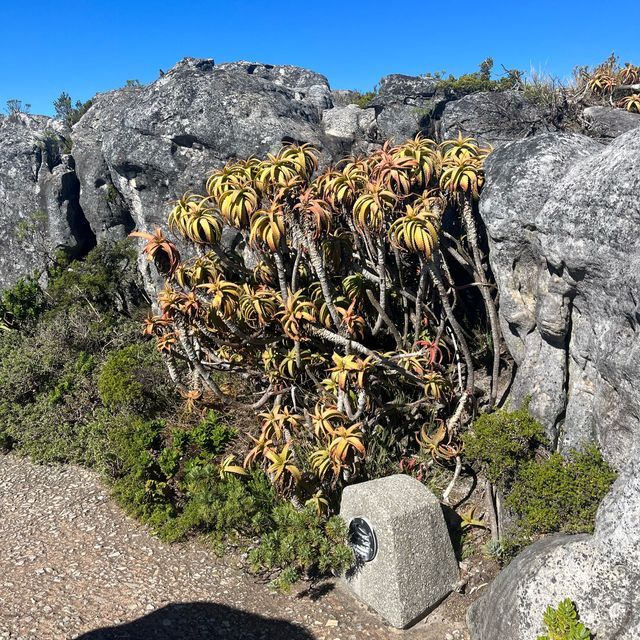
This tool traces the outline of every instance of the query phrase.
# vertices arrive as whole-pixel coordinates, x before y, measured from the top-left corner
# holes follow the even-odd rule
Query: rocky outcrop
[[[624,134],[605,148],[585,136],[547,134],[512,144],[492,154],[487,163],[487,185],[479,207],[488,232],[492,265],[500,293],[500,310],[506,342],[519,367],[512,391],[516,399],[532,395],[531,409],[559,439],[562,447],[576,446],[589,439],[599,442],[608,458],[621,468],[628,458],[631,438],[640,431],[640,395],[632,382],[640,377],[640,351],[639,332],[640,240],[636,231],[640,222],[640,129]]]
[[[529,547],[507,566],[496,578],[485,595],[471,607],[467,616],[473,640],[535,640],[542,631],[542,616],[548,606],[555,606],[566,597],[575,602],[581,619],[600,640],[637,640],[640,636],[640,594],[637,588],[637,577],[640,571],[640,530],[637,525],[640,515],[640,466],[635,460],[615,483],[612,490],[600,507],[594,536],[581,535],[571,536],[560,535],[547,537]]]
[[[389,139],[398,144],[420,132],[433,133],[433,124],[440,116],[447,102],[456,98],[452,92],[443,90],[438,79],[427,77],[416,77],[397,74],[392,74],[381,79],[378,94],[366,108],[374,110],[378,140],[383,141]]]
[[[340,142],[325,134],[321,125],[322,110],[331,105],[331,94],[325,78],[303,69],[239,63],[216,66],[209,60],[186,59],[149,86],[128,88],[97,96],[91,108],[74,128],[74,155],[82,188],[81,203],[98,239],[123,236],[134,227],[150,229],[164,224],[169,202],[187,191],[202,192],[207,174],[233,159],[275,152],[285,142],[291,141],[315,144],[330,158],[343,150]]]
[[[557,129],[551,122],[551,115],[549,111],[527,97],[522,91],[514,91],[481,92],[468,95],[446,105],[439,123],[439,131],[442,138],[455,137],[459,131],[484,143],[500,146],[508,142],[532,136],[539,133]]]
[[[593,106],[585,108],[583,113],[586,129],[589,134],[606,142],[611,140],[633,129],[640,127],[640,114],[628,112],[622,109],[602,106]]]
[[[615,487],[600,508],[594,536],[558,536],[533,545],[506,568],[468,616],[474,640],[532,640],[537,637],[545,607],[569,596],[575,601],[582,617],[601,639],[632,640],[640,635],[640,611],[634,584],[640,571],[640,546],[635,524],[640,517],[640,485],[637,460],[640,449],[640,393],[636,385],[640,375],[640,239],[637,230],[640,225],[640,128],[626,133],[605,147],[581,135],[544,135],[513,143],[495,152],[487,163],[488,178],[480,208],[489,236],[491,264],[499,287],[501,320],[508,346],[519,366],[511,395],[516,401],[531,394],[531,408],[564,449],[596,440],[608,460],[621,472]]]
[[[14,284],[17,279],[43,269],[48,255],[52,256],[58,249],[66,249],[72,253],[81,253],[93,244],[92,234],[86,225],[79,204],[79,187],[71,156],[63,155],[64,137],[69,134],[58,121],[42,116],[33,116],[19,113],[6,117],[0,115],[0,236],[3,240],[3,250],[0,254],[0,289]]]
[[[111,242],[124,237],[135,228],[148,230],[165,224],[169,203],[187,191],[202,192],[207,174],[232,159],[275,152],[285,141],[308,142],[319,148],[325,165],[346,155],[369,153],[388,138],[398,143],[420,131],[435,136],[439,117],[444,113],[459,113],[447,106],[457,96],[435,78],[392,75],[382,78],[377,96],[364,109],[353,103],[355,92],[331,90],[325,76],[298,67],[269,65],[242,61],[217,65],[210,59],[185,59],[150,85],[128,87],[98,95],[72,132],[74,157],[65,157],[60,149],[62,126],[52,118],[19,116],[2,119],[0,165],[0,213],[0,229],[10,246],[5,258],[0,260],[0,287],[11,284],[17,276],[42,267],[42,251],[28,246],[20,247],[13,233],[17,220],[42,210],[50,221],[43,233],[45,244],[53,249],[63,247],[81,253],[96,242]],[[444,134],[453,134],[454,121],[449,119]],[[493,124],[495,129],[508,126],[507,119]],[[472,104],[470,96],[453,104]]]

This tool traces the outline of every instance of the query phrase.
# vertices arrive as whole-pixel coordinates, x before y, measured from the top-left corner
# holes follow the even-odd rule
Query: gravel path
[[[319,594],[277,594],[241,570],[234,558],[219,558],[209,549],[195,541],[182,544],[165,545],[125,514],[110,500],[108,492],[94,473],[77,467],[50,467],[36,465],[12,455],[0,455],[0,640],[65,640],[78,637],[84,640],[131,639],[212,640],[219,639],[330,640],[381,640],[391,638],[438,640],[465,639],[463,623],[443,619],[441,610],[407,633],[388,628],[382,620],[348,595],[339,584],[328,582]]]

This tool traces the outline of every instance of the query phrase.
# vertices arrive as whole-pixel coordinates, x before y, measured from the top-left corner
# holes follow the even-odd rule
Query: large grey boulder
[[[473,137],[484,143],[500,146],[508,142],[532,136],[538,133],[557,130],[550,120],[551,115],[548,109],[529,99],[521,91],[509,90],[510,91],[481,92],[470,94],[446,105],[439,123],[439,132],[442,139],[456,137],[459,131],[464,135]]]
[[[640,528],[636,525],[640,519],[640,465],[635,461],[615,483],[612,490],[599,509],[595,535],[549,536],[530,546],[514,560],[496,578],[485,595],[470,608],[467,619],[473,640],[535,640],[543,630],[542,620],[545,609],[567,598],[575,602],[581,619],[600,640],[637,640],[640,636],[640,592],[637,585],[640,572]]]
[[[631,113],[623,109],[603,106],[592,106],[584,109],[583,113],[586,131],[591,135],[604,141],[608,141],[633,129],[640,127],[640,114],[635,113]]]
[[[217,66],[210,60],[185,59],[149,86],[127,88],[97,96],[92,107],[74,128],[74,155],[82,188],[81,202],[98,240],[121,237],[134,227],[146,229],[164,225],[170,201],[187,191],[202,192],[207,174],[230,160],[277,151],[286,141],[309,142],[325,150],[332,148],[332,141],[324,133],[321,126],[322,106],[331,106],[328,84],[323,77],[303,69],[253,64],[243,62]]]
[[[540,247],[541,212],[550,195],[551,186],[560,182],[573,164],[598,152],[602,148],[598,143],[576,134],[554,134],[549,133],[511,144],[490,154],[486,164],[487,180],[480,204],[480,212],[486,226],[490,248],[490,261],[499,292],[502,332],[508,348],[517,365],[516,374],[511,390],[511,399],[518,405],[528,396],[532,396],[530,409],[548,428],[553,439],[566,409],[566,402],[568,305],[563,303],[563,293],[567,293],[567,284],[554,271],[548,268]]]
[[[415,136],[419,132],[433,134],[433,123],[440,115],[446,103],[455,98],[453,93],[443,90],[439,81],[435,78],[410,76],[399,74],[392,74],[381,79],[378,94],[366,108],[375,110],[375,114],[378,140],[382,141],[389,139],[397,144]]]
[[[63,155],[63,138],[69,134],[58,121],[42,116],[33,116],[19,113],[6,117],[0,115],[0,234],[4,248],[0,255],[0,289],[10,286],[19,278],[43,268],[47,258],[60,249],[80,253],[93,243],[91,234],[83,223],[83,216],[78,202],[79,189],[71,157]]]
[[[491,155],[487,164],[487,185],[479,206],[490,241],[490,258],[499,289],[501,321],[509,349],[520,368],[513,387],[516,400],[532,395],[532,410],[566,449],[592,439],[598,442],[609,460],[620,469],[629,458],[630,444],[640,426],[640,395],[634,382],[640,378],[640,359],[638,289],[640,285],[640,237],[637,232],[640,222],[640,129],[622,135],[605,148],[585,136],[547,134],[511,144]]]
[[[640,129],[619,136],[605,148],[587,137],[548,134],[513,143],[493,153],[487,165],[488,181],[479,206],[489,234],[492,267],[499,287],[501,321],[510,350],[520,367],[514,385],[514,401],[532,395],[531,409],[544,423],[563,450],[596,440],[609,462],[621,471],[619,479],[599,510],[594,536],[562,536],[548,538],[529,548],[505,569],[468,615],[474,640],[535,640],[545,607],[568,597],[576,602],[581,616],[601,640],[631,640],[640,636],[637,578],[640,573],[640,541],[637,524],[640,518],[640,469],[637,462],[640,451],[640,311],[638,292],[640,285]]]
[[[347,487],[343,490],[340,515],[349,525],[354,518],[363,518],[373,530],[377,541],[377,553],[372,560],[363,564],[346,577],[347,584],[357,596],[383,616],[390,624],[398,628],[405,628],[418,620],[450,593],[458,579],[458,567],[439,501],[421,482],[407,475],[398,474]]]

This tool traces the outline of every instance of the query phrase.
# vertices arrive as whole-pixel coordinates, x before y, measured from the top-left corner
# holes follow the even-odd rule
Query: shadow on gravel
[[[113,627],[97,629],[79,636],[76,640],[272,640],[313,640],[313,636],[301,627],[284,620],[267,618],[222,605],[205,602],[195,602],[168,605],[132,622]]]

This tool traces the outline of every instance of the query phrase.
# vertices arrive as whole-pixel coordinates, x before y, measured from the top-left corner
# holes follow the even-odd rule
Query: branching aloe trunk
[[[441,277],[440,271],[435,261],[433,259],[427,266],[429,274],[437,290],[447,319],[457,339],[465,361],[467,372],[466,387],[466,391],[473,395],[474,391],[475,374],[474,370],[473,359],[463,331],[454,314],[450,304],[447,292]]]
[[[416,295],[414,325],[414,339],[413,344],[414,348],[419,339],[422,326],[422,313],[423,303],[426,292],[428,276],[428,269],[425,260],[420,255],[420,275],[418,287]]]
[[[312,238],[307,237],[305,243],[309,254],[310,262],[317,276],[325,302],[327,306],[330,315],[335,327],[339,329],[341,325],[340,317],[336,309],[334,302],[329,279],[325,270],[322,258]]]
[[[478,283],[478,287],[483,300],[492,335],[493,359],[490,398],[489,404],[493,406],[496,400],[499,375],[500,359],[501,334],[498,316],[495,303],[490,292],[490,286],[484,268],[482,256],[479,246],[477,229],[470,199],[466,197],[463,204],[463,218],[467,233],[468,242],[471,247],[474,267],[474,276]]]
[[[277,275],[279,286],[283,301],[286,305],[288,298],[288,291],[287,282],[286,271],[282,256],[279,250],[273,253],[273,258],[276,265]]]
[[[378,317],[373,329],[372,330],[372,335],[377,335],[381,328],[384,321],[383,314],[386,315],[387,297],[386,255],[384,242],[380,237],[377,241],[377,250],[379,289],[379,298]]]

